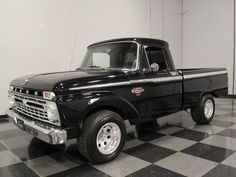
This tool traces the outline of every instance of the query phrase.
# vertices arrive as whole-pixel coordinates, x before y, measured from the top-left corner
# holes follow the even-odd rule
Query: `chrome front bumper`
[[[67,139],[67,131],[63,129],[56,128],[49,126],[41,126],[44,124],[38,124],[37,122],[27,119],[13,111],[9,109],[5,112],[8,116],[9,121],[13,123],[18,127],[23,130],[38,138],[48,143],[53,144],[64,144]]]

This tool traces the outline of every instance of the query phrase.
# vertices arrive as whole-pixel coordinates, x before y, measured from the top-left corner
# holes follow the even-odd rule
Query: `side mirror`
[[[158,70],[159,72],[159,65],[156,63],[152,63],[150,67],[151,67],[151,71],[157,72]]]

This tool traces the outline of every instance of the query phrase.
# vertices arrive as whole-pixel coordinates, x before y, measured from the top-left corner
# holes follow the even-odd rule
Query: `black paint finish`
[[[139,56],[138,60],[140,64],[138,69],[134,71],[130,71],[126,72],[121,70],[101,69],[91,68],[93,69],[78,69],[75,71],[68,71],[42,74],[30,75],[18,78],[11,82],[11,86],[25,90],[28,89],[30,92],[35,90],[39,92],[39,95],[34,97],[42,98],[42,91],[52,91],[57,95],[54,99],[58,107],[62,124],[62,128],[66,128],[68,132],[68,139],[75,138],[80,130],[83,122],[87,115],[98,110],[105,109],[111,110],[120,114],[124,119],[128,119],[131,124],[143,123],[165,115],[171,114],[176,112],[196,106],[199,99],[203,94],[209,93],[219,97],[227,95],[228,87],[227,74],[222,74],[203,77],[198,77],[190,79],[184,79],[185,76],[189,76],[197,74],[205,74],[213,72],[222,72],[226,69],[188,69],[176,70],[173,62],[168,43],[164,41],[160,40],[141,38],[125,38],[100,42],[90,46],[100,45],[111,42],[120,42],[125,41],[138,43],[139,47]],[[167,70],[154,72],[142,65],[143,61],[147,63],[144,53],[144,46],[158,46],[163,49],[167,66]],[[138,95],[131,92],[135,88],[141,89],[142,93]]]

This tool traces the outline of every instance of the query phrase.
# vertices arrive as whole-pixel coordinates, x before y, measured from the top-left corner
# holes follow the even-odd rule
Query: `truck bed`
[[[183,77],[183,85],[182,83],[183,91],[183,100],[182,105],[183,109],[189,108],[191,104],[191,106],[195,106],[198,102],[201,95],[206,93],[210,93],[216,97],[222,97],[227,95],[228,91],[228,81],[227,72],[225,68],[191,68],[189,69],[179,69],[179,70]]]

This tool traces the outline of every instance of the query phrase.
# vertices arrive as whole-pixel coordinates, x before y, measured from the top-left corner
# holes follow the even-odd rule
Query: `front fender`
[[[92,111],[100,109],[113,108],[117,110],[121,115],[124,119],[127,119],[135,117],[140,117],[140,115],[139,113],[133,105],[129,101],[122,97],[114,96],[106,96],[102,97],[96,98],[90,100],[88,103],[89,104],[90,104],[87,108],[85,112],[85,117]]]
[[[106,109],[114,111],[120,114],[124,120],[127,119],[131,121],[132,123],[132,119],[141,117],[139,113],[133,105],[129,101],[122,97],[119,97],[115,95],[108,92],[99,93],[94,93],[79,95],[69,95],[65,97],[61,98],[60,110],[62,110],[63,117],[65,124],[65,125],[74,127],[79,125],[81,127],[82,124],[86,117],[90,114],[103,109]]]

